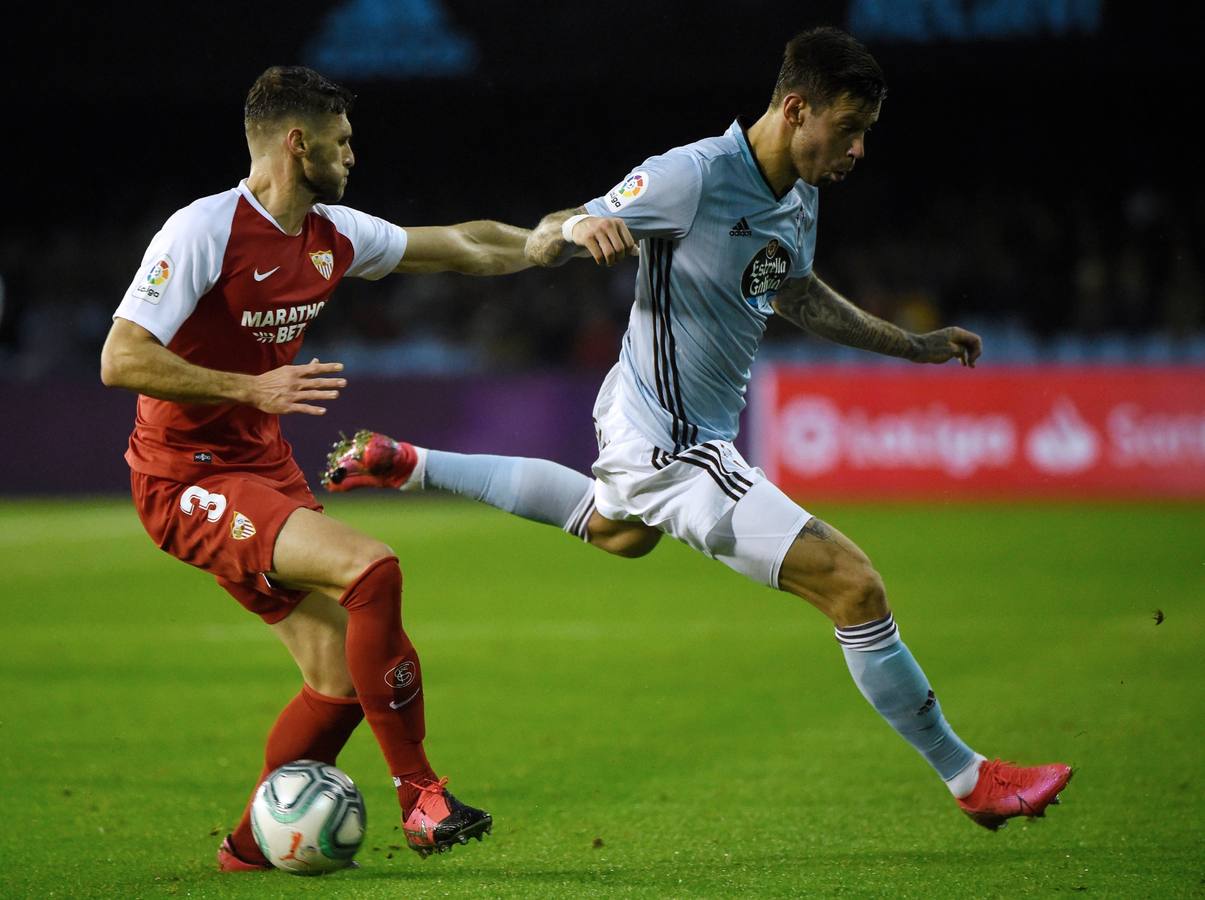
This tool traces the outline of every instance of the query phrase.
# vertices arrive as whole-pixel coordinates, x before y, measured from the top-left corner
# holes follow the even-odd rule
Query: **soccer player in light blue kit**
[[[549,461],[431,451],[365,431],[335,447],[325,481],[332,491],[367,486],[438,489],[466,495],[524,517],[555,525],[613,554],[641,557],[667,533],[753,579],[806,599],[832,620],[851,675],[867,700],[934,768],[968,816],[993,831],[1014,815],[1042,815],[1073,774],[1064,763],[1025,768],[977,754],[953,732],[922,670],[900,638],[880,577],[865,554],[843,534],[804,510],[745,461],[733,445],[753,361],[769,315],[777,314],[807,330],[843,344],[923,363],[961,362],[972,367],[982,348],[979,337],[956,326],[916,335],[870,315],[843,298],[814,274],[819,185],[843,181],[864,156],[867,132],[878,118],[886,89],[880,66],[860,43],[836,28],[804,32],[788,43],[770,107],[751,127],[737,121],[722,135],[679,147],[641,163],[611,190],[581,207],[547,215],[528,239],[528,258],[549,267],[587,253],[604,266],[639,253],[636,296],[618,362],[603,382],[593,413],[600,451],[591,479]]]

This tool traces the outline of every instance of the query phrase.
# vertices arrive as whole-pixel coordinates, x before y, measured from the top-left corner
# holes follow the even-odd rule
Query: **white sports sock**
[[[986,757],[976,753],[970,763],[953,777],[944,781],[955,798],[961,799],[969,795],[974,789],[977,783],[979,771],[981,764],[986,761]]]
[[[425,486],[425,478],[426,462],[429,451],[425,448],[414,446],[417,456],[417,461],[415,466],[409,477],[403,484],[399,486],[398,490],[403,491],[415,491],[422,490]]]

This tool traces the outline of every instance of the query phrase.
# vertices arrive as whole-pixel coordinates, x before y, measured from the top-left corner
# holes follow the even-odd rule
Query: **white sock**
[[[971,793],[977,784],[979,771],[981,764],[986,761],[986,757],[976,753],[972,761],[956,775],[944,782],[955,798],[962,799]]]
[[[415,467],[407,480],[397,489],[403,491],[415,491],[422,490],[425,486],[425,472],[428,453],[428,449],[414,446],[417,456],[417,461]]]

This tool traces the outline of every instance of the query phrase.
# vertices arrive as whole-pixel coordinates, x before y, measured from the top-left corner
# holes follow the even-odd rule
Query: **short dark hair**
[[[248,92],[245,104],[245,122],[248,127],[275,121],[290,115],[312,116],[322,114],[348,114],[356,96],[348,89],[331,81],[312,69],[302,66],[273,66],[259,76]]]
[[[832,27],[818,27],[799,33],[787,43],[782,64],[771,100],[776,105],[791,91],[800,91],[812,106],[823,109],[846,93],[865,103],[878,104],[886,95],[886,83],[882,70],[867,48],[846,32]]]

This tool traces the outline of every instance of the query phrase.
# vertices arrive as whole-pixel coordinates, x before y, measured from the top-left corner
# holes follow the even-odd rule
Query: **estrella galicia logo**
[[[786,279],[791,267],[790,254],[783,248],[777,239],[771,239],[768,244],[757,252],[746,267],[742,276],[741,286],[742,294],[751,305],[756,305],[754,298],[777,291]]]

